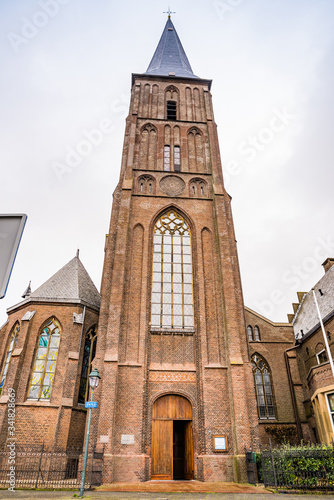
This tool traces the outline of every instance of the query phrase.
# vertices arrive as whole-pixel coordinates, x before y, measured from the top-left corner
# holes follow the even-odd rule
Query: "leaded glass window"
[[[170,171],[170,146],[166,145],[165,147],[164,145],[164,171]]]
[[[171,210],[160,217],[155,226],[154,231],[152,294],[152,305],[151,326],[159,328],[173,328],[180,329],[193,328],[194,324],[193,301],[191,246],[191,238],[190,229],[184,218],[175,210]]]
[[[260,419],[275,419],[275,414],[272,389],[271,375],[269,367],[267,363],[262,357],[255,353],[252,357],[252,363],[254,380],[256,392],[258,410],[258,414]]]
[[[180,146],[174,146],[174,171],[176,172],[180,172],[181,168],[180,150]]]
[[[88,398],[89,386],[89,382],[88,377],[91,370],[91,365],[96,353],[97,329],[95,325],[87,333],[85,341],[83,357],[81,373],[79,392],[78,403],[84,404]]]
[[[247,330],[248,337],[248,341],[253,341],[253,330],[252,326],[248,325]]]
[[[10,341],[7,352],[4,362],[4,364],[1,376],[0,389],[0,394],[1,396],[3,390],[6,378],[10,363],[12,354],[15,348],[20,327],[18,323],[17,322],[14,326],[10,335]]]
[[[255,341],[259,341],[261,340],[260,337],[260,331],[258,326],[255,326],[254,329],[254,333]]]
[[[43,327],[39,337],[39,341],[29,388],[28,399],[41,400],[49,400],[51,396],[59,347],[61,330],[59,322],[55,318],[51,318]]]

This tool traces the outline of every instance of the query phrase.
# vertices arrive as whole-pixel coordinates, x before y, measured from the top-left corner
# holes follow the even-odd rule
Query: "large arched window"
[[[2,369],[0,387],[0,394],[1,396],[3,390],[6,378],[6,377],[10,363],[11,357],[17,341],[17,337],[20,329],[19,323],[16,323],[13,328],[11,332],[9,337],[10,341],[7,352]]]
[[[254,354],[251,359],[252,363],[255,387],[256,391],[257,402],[258,410],[258,414],[260,419],[275,419],[275,413],[273,399],[271,376],[270,370],[268,365],[266,361],[258,354]]]
[[[152,307],[151,326],[159,328],[192,329],[194,325],[191,250],[191,240],[190,229],[184,218],[176,210],[171,209],[159,218],[154,228],[153,276],[152,281]]]
[[[89,388],[88,377],[91,370],[91,365],[96,353],[97,327],[95,326],[90,328],[86,336],[83,357],[81,373],[79,392],[78,403],[84,404],[87,401]]]
[[[29,388],[28,399],[41,400],[50,400],[54,378],[60,340],[61,329],[58,321],[53,317],[43,326],[39,337],[39,341]]]

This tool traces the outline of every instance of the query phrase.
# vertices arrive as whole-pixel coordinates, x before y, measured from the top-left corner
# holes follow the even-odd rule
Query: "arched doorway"
[[[191,403],[184,397],[176,395],[167,395],[161,397],[156,400],[153,406],[152,419],[152,446],[151,479],[193,479],[193,446],[192,423],[192,410]]]

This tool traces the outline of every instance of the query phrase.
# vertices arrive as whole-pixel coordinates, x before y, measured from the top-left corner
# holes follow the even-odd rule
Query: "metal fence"
[[[4,450],[0,452],[0,487],[7,488],[15,484],[15,488],[48,489],[74,489],[79,488],[82,473],[83,453],[83,449],[76,447],[69,447],[65,449],[47,448],[44,444],[38,445],[16,444],[10,449],[7,445]],[[102,475],[104,448],[98,448],[94,444],[89,452],[88,457],[85,488],[102,485]]]
[[[246,451],[246,460],[249,482],[256,484],[256,482],[263,482],[266,487],[274,487],[277,489],[310,490],[334,490],[334,451],[333,446],[312,445],[304,446],[283,446],[274,448],[270,445],[270,450],[262,450],[256,454]]]

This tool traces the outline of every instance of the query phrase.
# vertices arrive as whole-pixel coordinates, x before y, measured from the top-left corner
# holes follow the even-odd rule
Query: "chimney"
[[[334,265],[334,258],[328,258],[323,262],[322,266],[324,267],[325,273]]]

